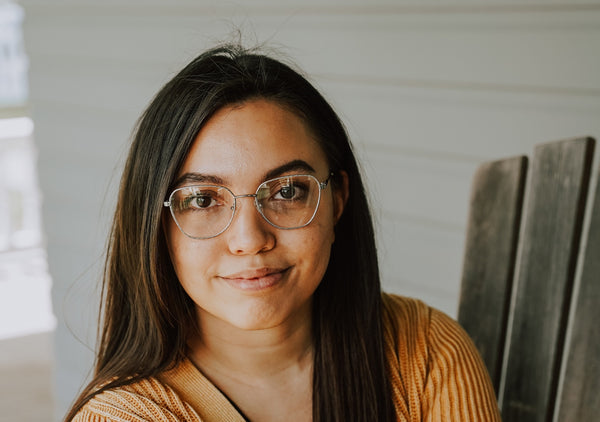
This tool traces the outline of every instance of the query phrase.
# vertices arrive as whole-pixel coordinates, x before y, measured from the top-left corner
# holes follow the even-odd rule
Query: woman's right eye
[[[216,199],[214,195],[208,194],[199,193],[195,194],[191,194],[183,199],[182,204],[182,210],[205,210],[213,207],[218,205],[218,201]]]
[[[193,199],[192,204],[193,207],[202,208],[206,208],[210,207],[213,201],[212,197],[208,195],[198,195]]]
[[[199,194],[198,195],[194,195],[189,199],[188,204],[188,208],[206,209],[214,206],[218,204],[213,195]]]

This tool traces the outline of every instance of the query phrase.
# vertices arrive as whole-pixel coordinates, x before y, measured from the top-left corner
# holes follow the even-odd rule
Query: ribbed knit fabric
[[[133,421],[137,422],[148,421],[173,422],[194,421],[201,421],[200,417],[190,405],[182,401],[170,387],[160,382],[155,378],[149,378],[136,383],[100,393],[90,400],[72,421],[78,422],[82,421],[99,422],[113,421],[117,422],[124,421]]]
[[[391,295],[384,295],[384,334],[395,408],[398,422],[496,422],[501,420],[494,392],[486,369],[473,343],[461,327],[449,317],[417,300]]]
[[[498,422],[500,418],[493,390],[486,370],[472,342],[457,323],[442,313],[417,300],[383,294],[385,351],[388,362],[394,404],[398,422]],[[167,421],[242,422],[243,418],[223,394],[188,360],[184,361],[173,370],[133,384],[101,393],[89,401],[74,418],[75,422]]]

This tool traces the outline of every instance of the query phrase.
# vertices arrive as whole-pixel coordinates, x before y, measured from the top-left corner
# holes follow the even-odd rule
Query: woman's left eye
[[[279,194],[283,199],[291,199],[294,197],[296,189],[294,185],[288,185],[290,186],[285,186],[280,189]]]
[[[281,186],[279,190],[273,195],[273,199],[280,200],[292,200],[301,198],[305,191],[305,190],[301,185],[293,184]]]

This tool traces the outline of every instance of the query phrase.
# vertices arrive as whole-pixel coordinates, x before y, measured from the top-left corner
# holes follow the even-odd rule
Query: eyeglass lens
[[[236,209],[236,196],[228,189],[222,186],[206,185],[197,185],[177,189],[171,194],[170,203],[171,212],[179,228],[188,236],[194,238],[208,238],[216,236],[226,230],[231,223]],[[320,184],[316,178],[310,175],[293,175],[276,178],[262,183],[258,188],[254,197],[255,206],[267,222],[276,227],[284,229],[291,229],[303,227],[311,222],[316,212],[320,199]]]

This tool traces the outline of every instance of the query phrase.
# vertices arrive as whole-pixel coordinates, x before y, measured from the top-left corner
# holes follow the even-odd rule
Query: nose
[[[228,229],[225,233],[227,237],[228,246],[231,253],[237,255],[249,255],[267,251],[272,249],[275,245],[275,237],[273,232],[274,228],[267,222],[263,218],[256,208],[255,198],[254,195],[241,195],[236,198],[236,209],[233,221]]]

